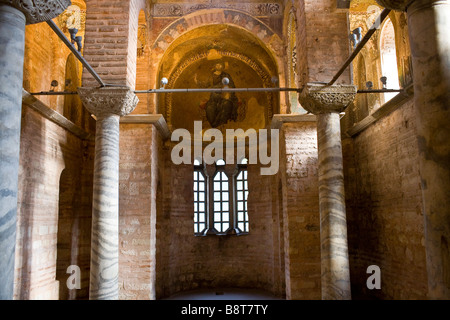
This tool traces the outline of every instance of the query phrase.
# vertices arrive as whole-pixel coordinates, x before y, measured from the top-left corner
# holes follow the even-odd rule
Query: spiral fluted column
[[[97,117],[95,147],[93,204],[92,219],[91,246],[90,287],[89,299],[94,300],[116,300],[119,296],[118,278],[119,274],[119,133],[120,129],[119,124],[120,117],[132,112],[138,103],[138,97],[127,87],[119,88],[115,87],[98,89],[88,88],[78,88],[80,97],[87,110]]]
[[[353,101],[356,95],[356,87],[339,85],[329,86],[314,84],[308,84],[300,95],[299,100],[307,111],[317,115],[318,155],[320,222],[322,300],[351,300],[350,275],[347,236],[347,229],[342,152],[340,122],[340,113]]]
[[[56,1],[39,1],[0,0],[0,300],[11,300],[13,296],[15,250],[16,234],[17,208],[18,179],[20,138],[24,51],[25,43],[25,25],[45,21],[53,18],[60,14],[70,4],[70,0]]]

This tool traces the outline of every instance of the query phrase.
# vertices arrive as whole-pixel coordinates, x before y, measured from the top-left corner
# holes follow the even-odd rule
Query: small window
[[[247,159],[242,159],[237,166],[237,170],[231,174],[226,168],[225,160],[221,159],[216,162],[213,176],[206,175],[212,170],[207,170],[201,165],[199,160],[194,161],[194,234],[200,236],[210,234],[224,235],[229,233],[246,234],[249,232],[249,221],[247,204],[248,192],[249,194],[248,184]]]
[[[397,62],[396,47],[395,30],[392,21],[388,18],[382,28],[380,37],[381,63],[382,75],[387,78],[386,89],[400,89],[399,78]],[[393,98],[397,93],[384,93],[384,99],[386,103]]]
[[[200,166],[198,161],[198,165],[194,167],[193,179],[194,183],[193,187],[194,193],[194,233],[197,235],[203,234],[206,230],[207,226],[207,188],[206,186],[207,180],[203,172],[203,168]]]
[[[236,201],[236,212],[237,214],[236,219],[237,227],[241,233],[249,233],[249,223],[247,202],[249,190],[248,187],[248,182],[247,159],[243,159],[238,167],[238,173],[236,179],[236,193],[235,197]]]

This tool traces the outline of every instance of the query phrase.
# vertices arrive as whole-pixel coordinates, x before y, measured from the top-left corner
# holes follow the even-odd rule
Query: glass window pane
[[[247,179],[247,171],[243,171],[244,177],[244,179]]]
[[[228,186],[229,188],[228,182],[222,182],[222,190],[224,191],[228,191]]]
[[[205,222],[205,214],[203,213],[204,214],[199,214],[199,222]]]
[[[228,202],[223,202],[222,205],[222,210],[223,212],[227,212],[229,211],[229,207]],[[228,220],[227,218],[226,220]]]
[[[198,214],[194,214],[194,222],[198,222]]]
[[[224,160],[222,159],[220,159],[216,161],[216,164],[219,165],[225,165],[226,164]]]
[[[215,223],[214,226],[214,228],[220,232],[222,232],[221,223]]]
[[[238,207],[238,211],[243,211],[244,209],[244,207],[243,202],[238,202],[238,206],[236,207]]]
[[[239,222],[238,224],[238,228],[243,231],[245,231],[245,224],[243,222]]]
[[[214,201],[220,201],[221,199],[221,193],[219,192],[215,192],[214,195]]]
[[[198,193],[196,192],[194,192],[194,201],[198,201]]]
[[[229,227],[229,223],[223,223],[223,228],[222,232],[226,231]]]
[[[243,172],[240,172],[238,176],[237,177],[238,180],[243,180]]]
[[[221,217],[221,213],[219,212],[215,212],[214,215],[214,221],[216,222],[220,222],[222,221]]]
[[[199,203],[199,210],[197,211],[201,212],[205,212],[205,204],[203,203]]]
[[[194,166],[199,166],[200,165],[200,161],[197,159],[195,159],[194,162]]]
[[[220,182],[214,182],[214,190],[216,191],[220,190],[220,186],[221,186]]]
[[[221,203],[219,202],[215,202],[214,205],[214,212],[221,212]]]
[[[205,201],[205,193],[203,192],[201,193],[199,193],[199,201]]]
[[[227,221],[228,223],[229,219],[229,212],[223,212],[222,217],[223,220],[221,221]]]
[[[222,181],[228,181],[228,179],[227,175],[223,172],[222,171],[221,176]]]
[[[243,185],[242,181],[238,181],[237,184],[237,190],[243,190]]]
[[[194,224],[194,232],[196,233],[200,232],[198,230],[198,225],[196,224]]]
[[[194,182],[194,191],[198,191],[198,183]]]
[[[237,192],[237,200],[244,200],[244,196],[243,198],[244,195],[243,192]]]
[[[196,203],[194,203],[194,212],[198,212],[198,204]]]
[[[241,164],[248,164],[248,159],[247,158],[243,158],[240,163]]]
[[[229,193],[227,192],[223,192],[222,195],[222,200],[224,201],[228,201],[229,199]]]
[[[246,181],[244,181],[244,186],[245,190],[248,190],[248,182]]]
[[[205,184],[203,183],[199,183],[199,191],[205,191]]]
[[[197,179],[201,182],[204,182],[205,178],[204,178],[203,174],[199,173],[199,178]]]

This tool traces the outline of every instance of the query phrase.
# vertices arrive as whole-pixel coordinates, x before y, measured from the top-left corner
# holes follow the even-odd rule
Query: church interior
[[[450,38],[450,0],[226,0],[76,0],[34,1],[0,0],[0,300],[160,300],[195,291],[251,290],[283,300],[450,300]]]

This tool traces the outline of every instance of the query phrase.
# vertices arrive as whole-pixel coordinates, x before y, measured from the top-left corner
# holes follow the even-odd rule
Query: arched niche
[[[158,84],[163,77],[169,79],[165,89],[178,88],[222,88],[226,86],[240,88],[264,88],[277,86],[280,78],[277,64],[268,48],[260,39],[250,32],[242,28],[224,23],[220,24],[204,25],[183,33],[167,47],[160,62],[156,82]],[[274,113],[278,113],[280,103],[279,94],[272,92],[254,92],[224,93],[219,97],[213,93],[204,92],[202,93],[169,93],[159,95],[157,103],[158,112],[163,114],[172,130],[182,128],[194,133],[194,121],[203,121],[203,129],[216,128],[221,130],[230,129],[258,129],[265,128],[269,123]],[[229,122],[214,125],[209,115],[212,107],[211,101],[217,98],[219,101],[229,100],[236,111],[235,117],[229,118]],[[229,84],[221,83],[224,77],[228,78]],[[277,82],[272,81],[277,78]]]

